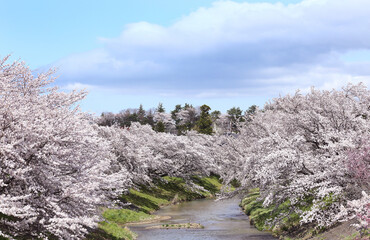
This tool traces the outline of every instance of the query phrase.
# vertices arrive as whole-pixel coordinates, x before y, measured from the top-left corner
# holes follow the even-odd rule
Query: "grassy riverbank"
[[[290,202],[288,200],[277,206],[263,207],[262,203],[259,199],[260,196],[259,189],[251,189],[245,198],[241,202],[241,206],[244,212],[249,216],[250,222],[252,224],[261,231],[270,231],[273,235],[285,240],[305,240],[309,239],[322,240],[352,240],[359,239],[359,233],[352,227],[350,223],[339,224],[330,229],[321,228],[317,228],[312,224],[300,225],[300,217],[297,213],[290,211]],[[308,210],[312,205],[312,200],[309,197],[296,206],[303,211]],[[280,220],[275,222],[271,222],[271,219]]]
[[[150,214],[159,209],[160,207],[185,201],[189,201],[202,198],[213,197],[216,193],[220,191],[222,184],[217,176],[211,176],[209,177],[193,177],[192,181],[196,186],[192,186],[183,179],[174,177],[165,177],[155,180],[152,186],[140,185],[136,189],[131,189],[129,193],[120,197],[120,202],[128,204],[127,209],[105,209],[103,213],[104,221],[99,224],[99,229],[92,233],[86,238],[89,240],[105,239],[124,240],[130,240],[134,239],[138,236],[127,228],[130,223],[154,220],[157,217]],[[200,190],[196,188],[202,186],[206,190]]]

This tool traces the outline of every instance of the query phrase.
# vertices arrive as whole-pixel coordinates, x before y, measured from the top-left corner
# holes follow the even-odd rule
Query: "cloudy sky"
[[[134,108],[142,104],[147,108],[156,107],[159,101],[170,111],[177,104],[191,103],[196,106],[206,103],[213,109],[224,111],[234,106],[238,106],[245,110],[252,104],[262,105],[271,98],[294,92],[297,88],[306,93],[312,85],[320,89],[338,89],[348,83],[362,82],[370,86],[370,0],[269,0],[245,0],[223,1],[201,0],[109,0],[105,1],[77,0],[54,1],[44,0],[0,0],[0,58],[10,53],[13,59],[21,58],[33,69],[45,69],[53,66],[59,68],[57,84],[64,90],[87,88],[91,94],[81,104],[83,110],[99,113],[103,111],[117,112],[125,108]]]

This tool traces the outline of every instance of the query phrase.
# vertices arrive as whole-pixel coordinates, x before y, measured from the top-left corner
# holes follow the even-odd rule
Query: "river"
[[[155,213],[156,215],[165,216],[171,216],[171,219],[155,223],[129,227],[139,235],[138,240],[224,240],[269,240],[276,239],[267,233],[259,231],[249,224],[248,217],[243,213],[238,205],[240,201],[239,199],[230,199],[219,201],[215,201],[211,199],[203,199],[194,201],[186,202],[175,205],[166,206]],[[169,224],[190,223],[199,223],[203,225],[205,229],[144,229],[147,227],[156,225]]]

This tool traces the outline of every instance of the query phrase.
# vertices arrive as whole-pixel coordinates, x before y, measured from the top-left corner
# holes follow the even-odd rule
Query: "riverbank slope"
[[[181,178],[167,176],[154,180],[152,185],[139,185],[135,188],[130,189],[129,193],[121,196],[118,200],[126,207],[118,209],[104,209],[103,214],[105,221],[99,223],[99,229],[91,233],[85,240],[113,239],[114,240],[131,240],[136,239],[137,235],[129,229],[128,225],[139,222],[152,221],[157,221],[156,217],[150,214],[166,205],[175,204],[180,202],[198,199],[214,197],[216,193],[220,191],[222,184],[217,176],[213,175],[209,177],[192,177],[191,181],[186,181]]]
[[[289,200],[277,206],[265,207],[262,206],[262,201],[259,200],[260,194],[258,189],[251,189],[242,201],[240,205],[245,213],[249,216],[250,222],[252,224],[258,229],[262,231],[269,231],[275,236],[285,240],[306,240],[310,239],[315,240],[370,240],[370,235],[360,238],[360,233],[351,225],[355,222],[349,222],[339,223],[331,228],[328,229],[324,228],[317,228],[312,224],[300,225],[300,217],[297,213],[291,212],[289,207],[290,205]],[[301,203],[299,207],[303,211],[307,210],[311,205],[310,201],[308,198],[307,201]],[[279,219],[279,221],[268,223],[270,219]]]

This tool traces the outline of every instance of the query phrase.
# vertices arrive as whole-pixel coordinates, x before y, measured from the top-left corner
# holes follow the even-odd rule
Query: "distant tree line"
[[[187,132],[193,130],[203,134],[222,134],[239,133],[239,124],[249,120],[250,116],[256,112],[258,106],[254,105],[250,106],[246,111],[241,110],[240,107],[232,107],[224,114],[217,110],[211,112],[211,108],[205,104],[199,107],[194,107],[190,104],[185,103],[184,106],[177,104],[173,110],[169,112],[166,111],[162,103],[159,103],[157,107],[145,111],[142,104],[140,104],[139,108],[133,108],[125,109],[116,114],[111,112],[103,112],[97,120],[98,125],[103,126],[118,126],[122,128],[129,128],[133,122],[137,122],[143,125],[149,124],[155,132],[165,132],[183,136]]]

